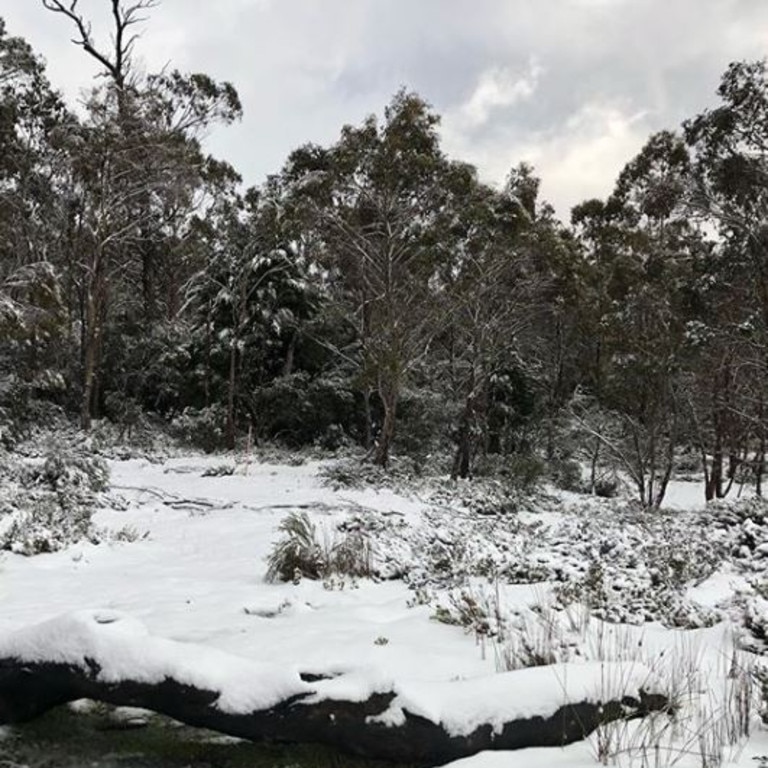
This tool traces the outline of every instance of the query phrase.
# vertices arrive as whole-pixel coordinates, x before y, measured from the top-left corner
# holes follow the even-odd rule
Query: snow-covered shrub
[[[249,398],[249,411],[255,415],[257,432],[260,438],[279,442],[293,448],[324,441],[336,444],[327,446],[333,450],[345,442],[345,436],[351,429],[351,419],[354,413],[354,396],[346,380],[327,377],[312,378],[304,371],[290,375],[278,377],[266,385],[254,389]]]
[[[488,455],[478,459],[475,466],[475,473],[476,477],[496,478],[513,488],[526,492],[531,492],[543,481],[547,468],[543,459],[534,453],[526,451],[527,452],[518,452],[508,455]]]
[[[316,528],[305,512],[293,512],[283,519],[278,528],[282,535],[281,539],[277,541],[267,559],[268,567],[266,577],[269,582],[299,580],[302,576],[313,580],[321,578],[323,571],[323,558],[322,549],[318,540]]]
[[[102,537],[92,524],[92,515],[99,502],[99,495],[108,489],[109,473],[105,462],[100,457],[59,448],[37,463],[15,462],[7,472],[5,479],[9,492],[3,498],[0,508],[0,522],[5,523],[0,530],[0,548],[27,555],[56,551],[80,540],[97,541]]]
[[[44,372],[41,376],[43,380],[30,382],[22,381],[15,375],[7,376],[0,379],[0,445],[9,450],[17,448],[20,443],[29,438],[39,425],[45,425],[47,429],[65,428],[67,424],[66,416],[62,407],[46,399],[42,399],[37,395],[44,395],[57,384],[58,380],[47,388]]]
[[[50,494],[32,496],[28,508],[15,514],[9,526],[0,537],[0,548],[28,556],[57,551],[83,539],[97,544],[100,538],[93,526],[91,518],[93,509],[87,508],[80,508],[65,510],[57,504],[55,498]]]
[[[412,459],[405,457],[392,457],[386,470],[360,457],[340,459],[324,466],[320,471],[320,475],[323,479],[324,483],[335,490],[346,488],[381,487],[391,485],[402,487],[412,484],[419,475]]]
[[[97,456],[57,450],[48,454],[41,465],[27,465],[23,478],[23,483],[29,487],[43,485],[60,494],[62,506],[68,506],[74,503],[93,500],[87,495],[105,491],[109,484],[109,470],[104,460]]]
[[[225,448],[225,438],[226,411],[222,405],[214,404],[200,409],[187,408],[179,415],[173,419],[170,426],[171,434],[182,443],[210,452]]]
[[[582,472],[581,465],[576,461],[572,459],[557,459],[549,463],[548,469],[549,475],[554,485],[560,489],[573,492],[583,492],[585,489],[582,477]]]
[[[428,461],[429,457],[448,444],[448,426],[457,422],[456,408],[441,394],[423,389],[406,389],[402,394],[398,406],[398,423],[394,439],[394,448],[397,453],[410,457],[415,463],[416,469],[420,471]]]
[[[267,569],[266,580],[271,581],[299,581],[302,577],[315,580],[324,579],[334,575],[361,577],[371,576],[372,571],[370,542],[363,532],[354,530],[343,532],[340,537],[327,537],[321,543],[316,527],[305,512],[292,512],[282,520],[278,529],[283,535],[274,545],[267,559]]]
[[[596,478],[594,483],[593,494],[600,498],[614,498],[618,497],[621,491],[621,482],[616,474],[607,474]]]

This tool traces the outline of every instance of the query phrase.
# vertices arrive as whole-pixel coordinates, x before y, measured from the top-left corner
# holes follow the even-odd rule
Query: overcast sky
[[[278,171],[290,150],[308,141],[330,144],[344,123],[357,123],[371,112],[379,113],[401,85],[417,91],[442,115],[443,145],[451,156],[477,164],[484,179],[502,183],[509,169],[524,159],[532,163],[543,180],[543,194],[565,219],[571,206],[585,198],[607,195],[620,168],[638,151],[651,131],[671,127],[714,102],[720,74],[731,60],[761,58],[768,53],[768,0],[162,0],[145,26],[137,51],[149,71],[167,65],[232,81],[241,95],[245,113],[241,125],[215,131],[209,139],[210,150],[234,163],[248,184],[260,183],[266,174]],[[51,81],[74,100],[96,72],[88,56],[69,42],[72,32],[64,18],[43,10],[41,0],[3,0],[0,10],[10,33],[23,36],[47,59]],[[80,0],[79,7],[94,23],[94,32],[106,34],[110,0]]]

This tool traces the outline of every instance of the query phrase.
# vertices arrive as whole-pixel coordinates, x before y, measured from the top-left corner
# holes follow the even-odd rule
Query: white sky
[[[262,182],[266,174],[278,171],[290,150],[308,141],[332,143],[344,123],[359,123],[368,113],[379,112],[402,85],[419,92],[443,117],[444,146],[451,156],[477,164],[484,179],[502,183],[510,168],[527,159],[543,179],[542,193],[565,219],[571,206],[586,198],[607,195],[618,172],[655,129],[670,128],[714,102],[719,76],[731,60],[760,58],[768,54],[768,0],[163,0],[144,28],[137,52],[149,70],[167,65],[232,81],[241,95],[245,112],[241,125],[215,131],[208,140],[211,152],[234,163],[248,185]],[[0,10],[11,34],[24,36],[48,61],[50,79],[73,100],[90,82],[96,70],[87,56],[69,42],[73,34],[64,18],[43,10],[41,0],[3,0]],[[80,0],[79,6],[106,40],[110,0]]]

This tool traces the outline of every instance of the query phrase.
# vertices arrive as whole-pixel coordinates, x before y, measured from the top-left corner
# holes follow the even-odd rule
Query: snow
[[[649,669],[641,664],[562,664],[512,671],[493,676],[455,682],[403,684],[387,712],[378,720],[388,723],[402,722],[404,711],[442,724],[451,736],[467,736],[483,725],[490,724],[495,732],[500,734],[503,724],[514,720],[550,716],[562,707],[575,702],[601,702],[627,696],[637,697],[640,690],[657,690],[658,685]]]
[[[13,658],[23,663],[50,662],[80,666],[85,672],[97,666],[96,679],[107,684],[128,681],[152,684],[168,679],[220,694],[215,703],[224,713],[241,714],[269,708],[290,697],[309,694],[307,702],[327,700],[364,701],[374,693],[392,691],[396,693],[388,711],[370,720],[392,725],[403,723],[406,712],[443,725],[450,736],[467,736],[488,723],[497,734],[507,722],[540,716],[548,717],[562,707],[575,702],[599,702],[639,696],[639,692],[661,690],[650,669],[641,664],[604,663],[555,665],[469,679],[434,682],[397,681],[373,667],[311,684],[302,681],[297,671],[270,663],[249,660],[203,646],[152,637],[142,623],[116,610],[81,610],[25,628],[0,638],[0,658]]]
[[[590,617],[577,600],[564,611],[555,609],[562,579],[588,579],[590,558],[602,557],[604,589],[627,607],[627,596],[647,591],[650,569],[642,559],[630,567],[647,524],[616,511],[622,502],[562,494],[511,516],[477,516],[451,500],[449,491],[330,488],[322,480],[323,462],[237,465],[234,475],[205,475],[233,458],[188,456],[154,462],[137,459],[110,462],[114,503],[94,516],[102,529],[135,529],[137,541],[76,544],[58,552],[30,557],[7,553],[0,564],[0,655],[12,652],[31,660],[48,657],[81,665],[86,657],[98,660],[105,681],[125,678],[157,681],[167,675],[220,693],[217,705],[231,713],[266,706],[290,694],[314,692],[315,698],[362,699],[374,691],[394,690],[396,695],[381,720],[395,725],[406,711],[443,723],[454,735],[469,733],[480,724],[551,713],[568,701],[603,698],[611,685],[633,693],[643,684],[681,685],[685,675],[698,676],[685,708],[705,720],[707,702],[725,697],[733,658],[733,635],[739,595],[749,592],[751,579],[767,568],[760,551],[768,536],[751,516],[728,529],[700,529],[701,547],[743,547],[746,560],[723,563],[692,578],[684,593],[686,601],[709,611],[722,623],[694,630],[672,629],[648,621],[634,608],[637,626],[609,624]],[[367,532],[383,567],[403,576],[393,581],[356,580],[267,584],[265,562],[281,520],[291,511],[307,511],[322,535],[343,523]],[[578,767],[596,764],[594,741],[563,748],[515,752],[514,765]],[[455,619],[455,600],[463,592],[484,605],[500,604],[502,626],[455,626],[434,620],[442,606]],[[558,664],[498,673],[502,650],[517,649],[519,638],[542,643],[556,654]],[[676,482],[670,486],[670,506],[682,511],[702,508],[700,484]],[[765,735],[756,722],[750,740],[741,742],[740,764],[755,766],[754,756],[768,753]],[[482,754],[456,764],[464,768],[500,768],[511,763],[509,754]],[[304,672],[335,676],[309,685],[298,676]],[[665,526],[688,534],[687,522],[671,516]],[[533,583],[505,583],[518,573]]]
[[[82,610],[19,630],[0,639],[0,657],[17,659],[24,662],[50,662],[75,665],[87,670],[94,662],[99,668],[97,679],[106,683],[115,683],[127,680],[151,684],[170,678],[197,688],[220,692],[216,704],[223,712],[239,713],[268,708],[293,695],[306,693],[310,687],[302,682],[297,671],[278,667],[272,664],[243,659],[209,648],[150,636],[142,623],[120,612],[109,610]]]

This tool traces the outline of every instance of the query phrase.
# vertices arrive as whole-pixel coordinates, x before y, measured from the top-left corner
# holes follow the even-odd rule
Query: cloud
[[[535,94],[542,68],[532,59],[526,73],[520,76],[507,67],[495,66],[485,70],[480,75],[479,80],[470,98],[461,108],[461,113],[471,125],[475,127],[485,124],[494,111],[502,107],[509,107],[528,100]]]
[[[557,124],[544,131],[520,136],[511,126],[505,131],[498,131],[484,142],[478,142],[457,129],[449,119],[443,127],[443,138],[451,156],[468,160],[477,165],[481,178],[496,185],[503,183],[510,170],[523,161],[532,164],[542,180],[542,197],[553,205],[562,219],[567,220],[571,207],[587,198],[604,196],[610,192],[618,174],[626,163],[639,151],[654,128],[647,113],[628,111],[615,104],[595,102],[586,104]]]
[[[520,147],[521,157],[534,165],[543,179],[542,192],[564,219],[573,205],[591,197],[604,197],[612,188],[618,175],[626,163],[641,149],[652,130],[647,113],[628,113],[613,105],[596,103],[588,104],[567,119],[559,130],[526,147]]]
[[[543,180],[542,190],[564,216],[573,203],[588,196],[608,194],[619,169],[640,148],[649,132],[672,127],[714,102],[718,78],[730,61],[765,56],[768,25],[767,0],[586,0],[364,0],[165,0],[153,11],[136,50],[150,70],[169,64],[234,82],[246,109],[242,125],[212,132],[209,148],[238,167],[251,185],[279,169],[290,150],[307,141],[330,143],[345,123],[358,123],[370,112],[380,112],[401,85],[417,91],[443,115],[445,147],[452,156],[477,163],[484,178],[502,183],[509,169],[525,158],[534,161]],[[72,99],[91,82],[97,67],[69,41],[72,32],[63,19],[45,11],[38,1],[4,3],[2,13],[12,34],[21,34],[48,59],[51,79]],[[79,0],[101,40],[108,39],[109,15],[102,0]]]

